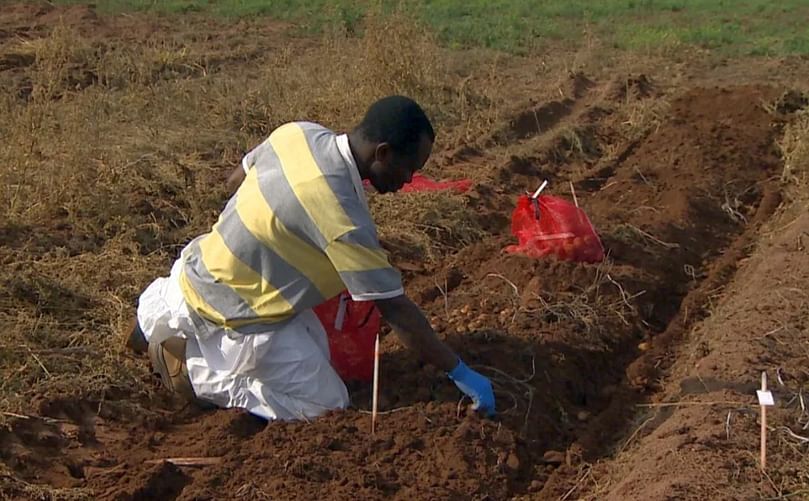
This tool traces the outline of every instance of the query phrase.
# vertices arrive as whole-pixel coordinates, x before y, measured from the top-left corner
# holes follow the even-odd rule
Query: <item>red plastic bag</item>
[[[505,251],[537,258],[553,255],[562,260],[592,263],[604,260],[604,251],[601,243],[584,211],[562,198],[544,195],[538,197],[536,206],[529,196],[521,196],[512,215],[512,233],[518,240],[519,244],[506,247]]]
[[[381,316],[373,301],[354,302],[346,291],[313,309],[327,333],[332,365],[340,377],[346,381],[355,380],[371,382],[373,374],[375,336],[379,331]]]
[[[419,174],[414,174],[410,183],[405,184],[402,189],[403,192],[416,192],[431,191],[454,190],[460,193],[468,191],[471,186],[472,181],[468,179],[453,181],[449,181],[437,182]]]
[[[454,181],[435,181],[418,173],[413,175],[411,182],[404,185],[401,190],[403,192],[419,192],[432,191],[453,190],[462,193],[468,191],[472,184],[472,180],[465,179]],[[368,180],[363,180],[366,187],[371,185]]]

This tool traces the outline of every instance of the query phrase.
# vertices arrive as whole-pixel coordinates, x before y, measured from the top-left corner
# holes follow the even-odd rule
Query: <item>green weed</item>
[[[331,26],[342,25],[358,31],[365,13],[377,5],[389,10],[399,7],[428,24],[449,47],[483,46],[513,52],[520,52],[538,47],[548,47],[560,42],[583,44],[585,31],[592,29],[598,38],[615,47],[630,49],[653,49],[683,44],[738,54],[766,55],[809,54],[809,35],[802,20],[809,16],[809,4],[804,0],[732,0],[553,0],[533,2],[525,0],[309,0],[304,2],[285,0],[109,0],[98,5],[101,10],[111,12],[126,10],[145,11],[169,14],[200,12],[227,17],[240,17],[262,15],[293,22],[310,31],[321,31]],[[80,0],[60,0],[60,3],[74,3]]]

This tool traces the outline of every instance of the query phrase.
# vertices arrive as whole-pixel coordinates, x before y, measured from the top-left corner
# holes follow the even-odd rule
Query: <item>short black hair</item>
[[[405,155],[415,154],[420,143],[422,135],[426,134],[431,141],[435,142],[435,133],[430,121],[421,107],[413,100],[404,96],[395,95],[380,99],[371,105],[357,128],[367,140],[374,142],[390,144],[394,152]]]

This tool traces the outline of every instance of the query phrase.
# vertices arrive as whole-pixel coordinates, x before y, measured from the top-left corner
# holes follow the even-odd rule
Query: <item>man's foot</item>
[[[136,317],[132,319],[124,333],[125,346],[131,350],[138,354],[146,353],[148,349],[148,343],[143,332],[140,327]]]
[[[170,391],[179,395],[184,399],[204,409],[214,408],[214,405],[198,399],[195,394],[187,370],[185,350],[186,346],[186,339],[178,337],[172,337],[160,344],[148,343],[148,353],[154,371],[160,376],[163,386]]]

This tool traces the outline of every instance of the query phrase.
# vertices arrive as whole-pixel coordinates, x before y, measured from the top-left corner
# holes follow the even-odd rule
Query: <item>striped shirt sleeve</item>
[[[260,145],[255,148],[247,153],[242,159],[242,168],[246,176],[255,163],[255,158],[257,155],[257,150],[261,147]]]
[[[248,174],[250,169],[258,162],[259,157],[267,147],[268,141],[266,140],[259,144],[243,156],[241,164],[242,164],[242,168],[246,176]]]
[[[362,226],[353,229],[343,234],[328,244],[325,250],[328,257],[334,266],[347,289],[355,301],[368,301],[388,299],[404,294],[400,273],[389,263],[387,255],[380,245],[374,227]]]

